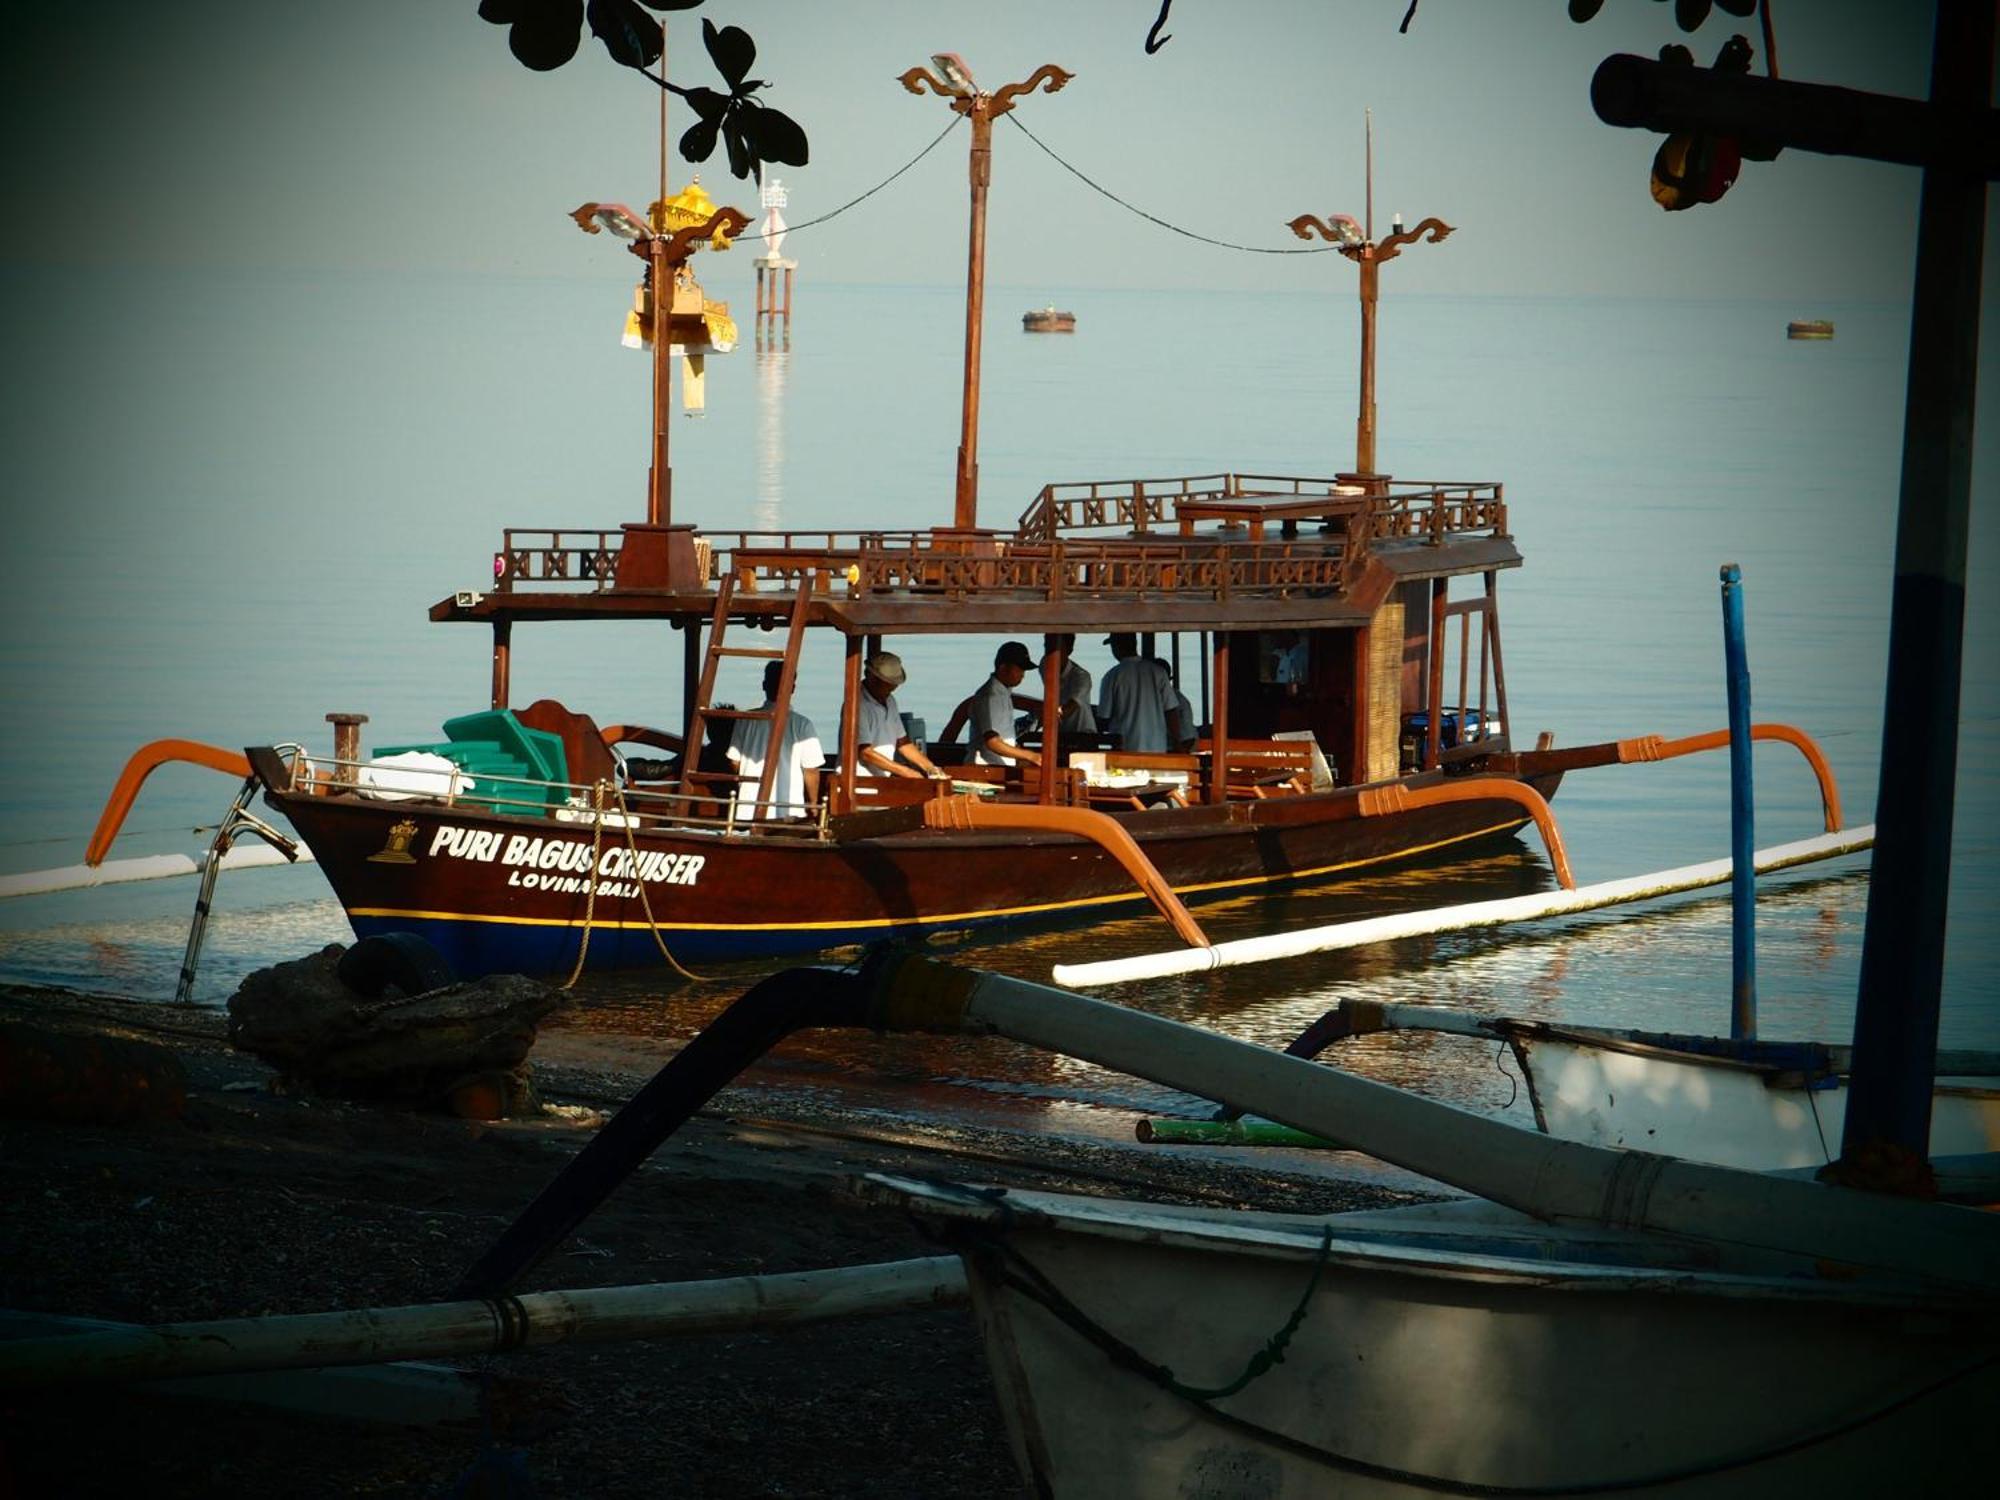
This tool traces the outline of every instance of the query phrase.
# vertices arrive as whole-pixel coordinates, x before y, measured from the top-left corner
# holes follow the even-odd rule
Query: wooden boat
[[[1051,304],[1043,309],[1031,310],[1023,315],[1022,322],[1025,332],[1038,332],[1074,333],[1076,318],[1074,312],[1059,310]]]
[[[1793,320],[1788,325],[1788,338],[1820,340],[1833,338],[1835,331],[1835,325],[1831,320]]]
[[[1161,882],[1189,900],[1329,877],[1510,834],[1540,815],[1561,778],[1512,751],[1495,610],[1498,573],[1519,563],[1500,486],[1225,476],[1046,487],[1013,532],[854,533],[772,537],[637,525],[593,534],[506,532],[495,589],[435,605],[433,619],[487,625],[494,637],[491,707],[461,739],[431,747],[471,772],[476,790],[379,796],[354,751],[327,761],[259,750],[249,758],[270,802],[316,855],[358,934],[417,931],[461,973],[564,970],[577,961],[588,919],[590,966],[710,958],[783,954],[929,932],[1126,914],[1145,903],[1142,874],[1104,843],[1125,835]],[[949,763],[952,782],[853,775],[863,655],[910,635],[1112,631],[1195,640],[1202,738],[1192,753],[1144,755],[1043,744],[1039,763],[1006,768]],[[673,766],[664,782],[619,785],[608,741],[637,733],[544,703],[507,715],[509,642],[522,621],[635,618],[666,621],[683,633],[691,735],[642,738],[674,749],[726,713],[710,701],[719,661],[744,652],[782,661],[787,694],[806,630],[836,632],[847,660],[846,700],[823,798],[809,820],[744,820],[732,777]],[[1304,690],[1276,681],[1278,641],[1305,642]],[[492,772],[495,742],[524,762],[540,746],[542,770]]]

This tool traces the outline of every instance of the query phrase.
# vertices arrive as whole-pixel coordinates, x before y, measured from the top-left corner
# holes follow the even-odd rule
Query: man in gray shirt
[[[1162,754],[1171,748],[1169,725],[1179,708],[1168,671],[1160,662],[1139,656],[1136,634],[1117,633],[1105,638],[1117,662],[1102,678],[1097,709],[1099,727],[1119,736],[1122,750]]]

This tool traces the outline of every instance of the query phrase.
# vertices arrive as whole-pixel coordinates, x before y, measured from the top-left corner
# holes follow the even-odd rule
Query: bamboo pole
[[[1052,967],[1052,981],[1065,986],[1092,987],[1301,956],[1408,937],[1547,918],[1727,883],[1732,879],[1732,860],[1722,859],[1568,890],[1384,916],[1130,958]],[[1874,843],[1873,824],[1774,847],[1758,852],[1755,866],[1760,873],[1842,856],[1868,848]]]
[[[0,899],[98,886],[184,876],[199,873],[207,867],[207,858],[175,853],[108,861],[96,866],[78,865],[0,876]],[[311,850],[300,844],[293,860],[276,848],[259,844],[233,847],[222,856],[217,867],[223,871],[315,860]]]
[[[885,1029],[1001,1036],[1188,1092],[1324,1138],[1545,1221],[1660,1234],[1829,1262],[1839,1276],[1865,1271],[1990,1293],[2000,1258],[2000,1218],[1975,1211],[1685,1161],[1641,1151],[1609,1149],[1560,1140],[1257,1045],[1010,976],[961,969],[916,955],[896,954],[864,969],[872,1024]]]
[[[554,1343],[604,1343],[679,1336],[963,1304],[967,1298],[964,1270],[957,1257],[944,1256],[826,1270],[688,1282],[544,1292],[489,1300],[124,1328],[112,1331],[0,1341],[0,1389],[381,1363],[414,1358],[463,1357]]]

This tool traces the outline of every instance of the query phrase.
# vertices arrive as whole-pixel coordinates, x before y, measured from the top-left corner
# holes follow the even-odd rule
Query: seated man
[[[1012,740],[1014,712],[1013,694],[1034,662],[1024,643],[1010,640],[1002,644],[996,653],[993,673],[968,702],[973,748],[979,764],[1005,765],[1009,762],[1038,763],[1039,752],[1018,747]]]
[[[1167,669],[1155,659],[1140,657],[1135,633],[1114,633],[1105,639],[1118,662],[1103,677],[1097,709],[1098,726],[1118,735],[1122,750],[1161,754],[1170,750],[1170,723],[1177,710],[1174,689]]]
[[[864,664],[863,693],[859,707],[857,744],[861,772],[866,775],[943,778],[946,774],[930,761],[923,750],[906,734],[893,691],[907,679],[900,657],[885,651],[870,656]]]
[[[769,806],[760,805],[758,798],[773,726],[769,720],[737,720],[726,755],[736,769],[739,779],[734,803],[735,816],[747,819],[807,817],[820,795],[820,771],[826,759],[813,722],[794,710],[788,710],[778,748],[779,761]],[[773,660],[764,669],[765,711],[772,709],[784,664]]]

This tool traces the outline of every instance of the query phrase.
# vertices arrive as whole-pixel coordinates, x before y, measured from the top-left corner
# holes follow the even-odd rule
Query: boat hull
[[[1555,1230],[1481,1204],[1295,1221],[1013,1193],[951,1205],[944,1190],[895,1183],[896,1196],[963,1247],[995,1385],[1030,1492],[1064,1498],[1207,1494],[1394,1496],[1499,1492],[1703,1496],[1968,1492],[1991,1481],[1983,1449],[1962,1437],[2000,1395],[1995,1309],[1814,1276],[1808,1267],[1719,1270],[1710,1253],[1654,1237]],[[1230,1385],[1297,1311],[1302,1314],[1278,1361],[1231,1394],[1192,1397],[1161,1382],[1212,1392]],[[1111,1352],[1113,1341],[1154,1368],[1148,1375]],[[1335,1236],[1320,1263],[1321,1227]]]
[[[1570,1035],[1515,1031],[1508,1036],[1522,1067],[1539,1126],[1551,1135],[1592,1145],[1644,1150],[1753,1170],[1821,1167],[1839,1154],[1848,1092],[1845,1078],[1827,1077],[1816,1082],[1719,1057],[1672,1053],[1663,1048],[1606,1047]],[[1940,1084],[1933,1093],[1929,1149],[1939,1157],[2000,1151],[2000,1089]]]
[[[616,968],[679,961],[775,957],[890,939],[1109,920],[1149,909],[1128,873],[1100,846],[1063,833],[927,830],[848,842],[684,828],[607,828],[595,841],[589,826],[492,813],[480,808],[272,791],[269,797],[316,855],[358,936],[406,930],[429,939],[459,974],[565,972],[577,962],[588,918],[587,968]],[[1525,823],[1517,802],[1494,798],[1363,817],[1352,794],[1334,793],[1131,815],[1123,823],[1182,900],[1211,900],[1322,880],[1512,834]],[[1557,778],[1530,783],[1550,796]]]

